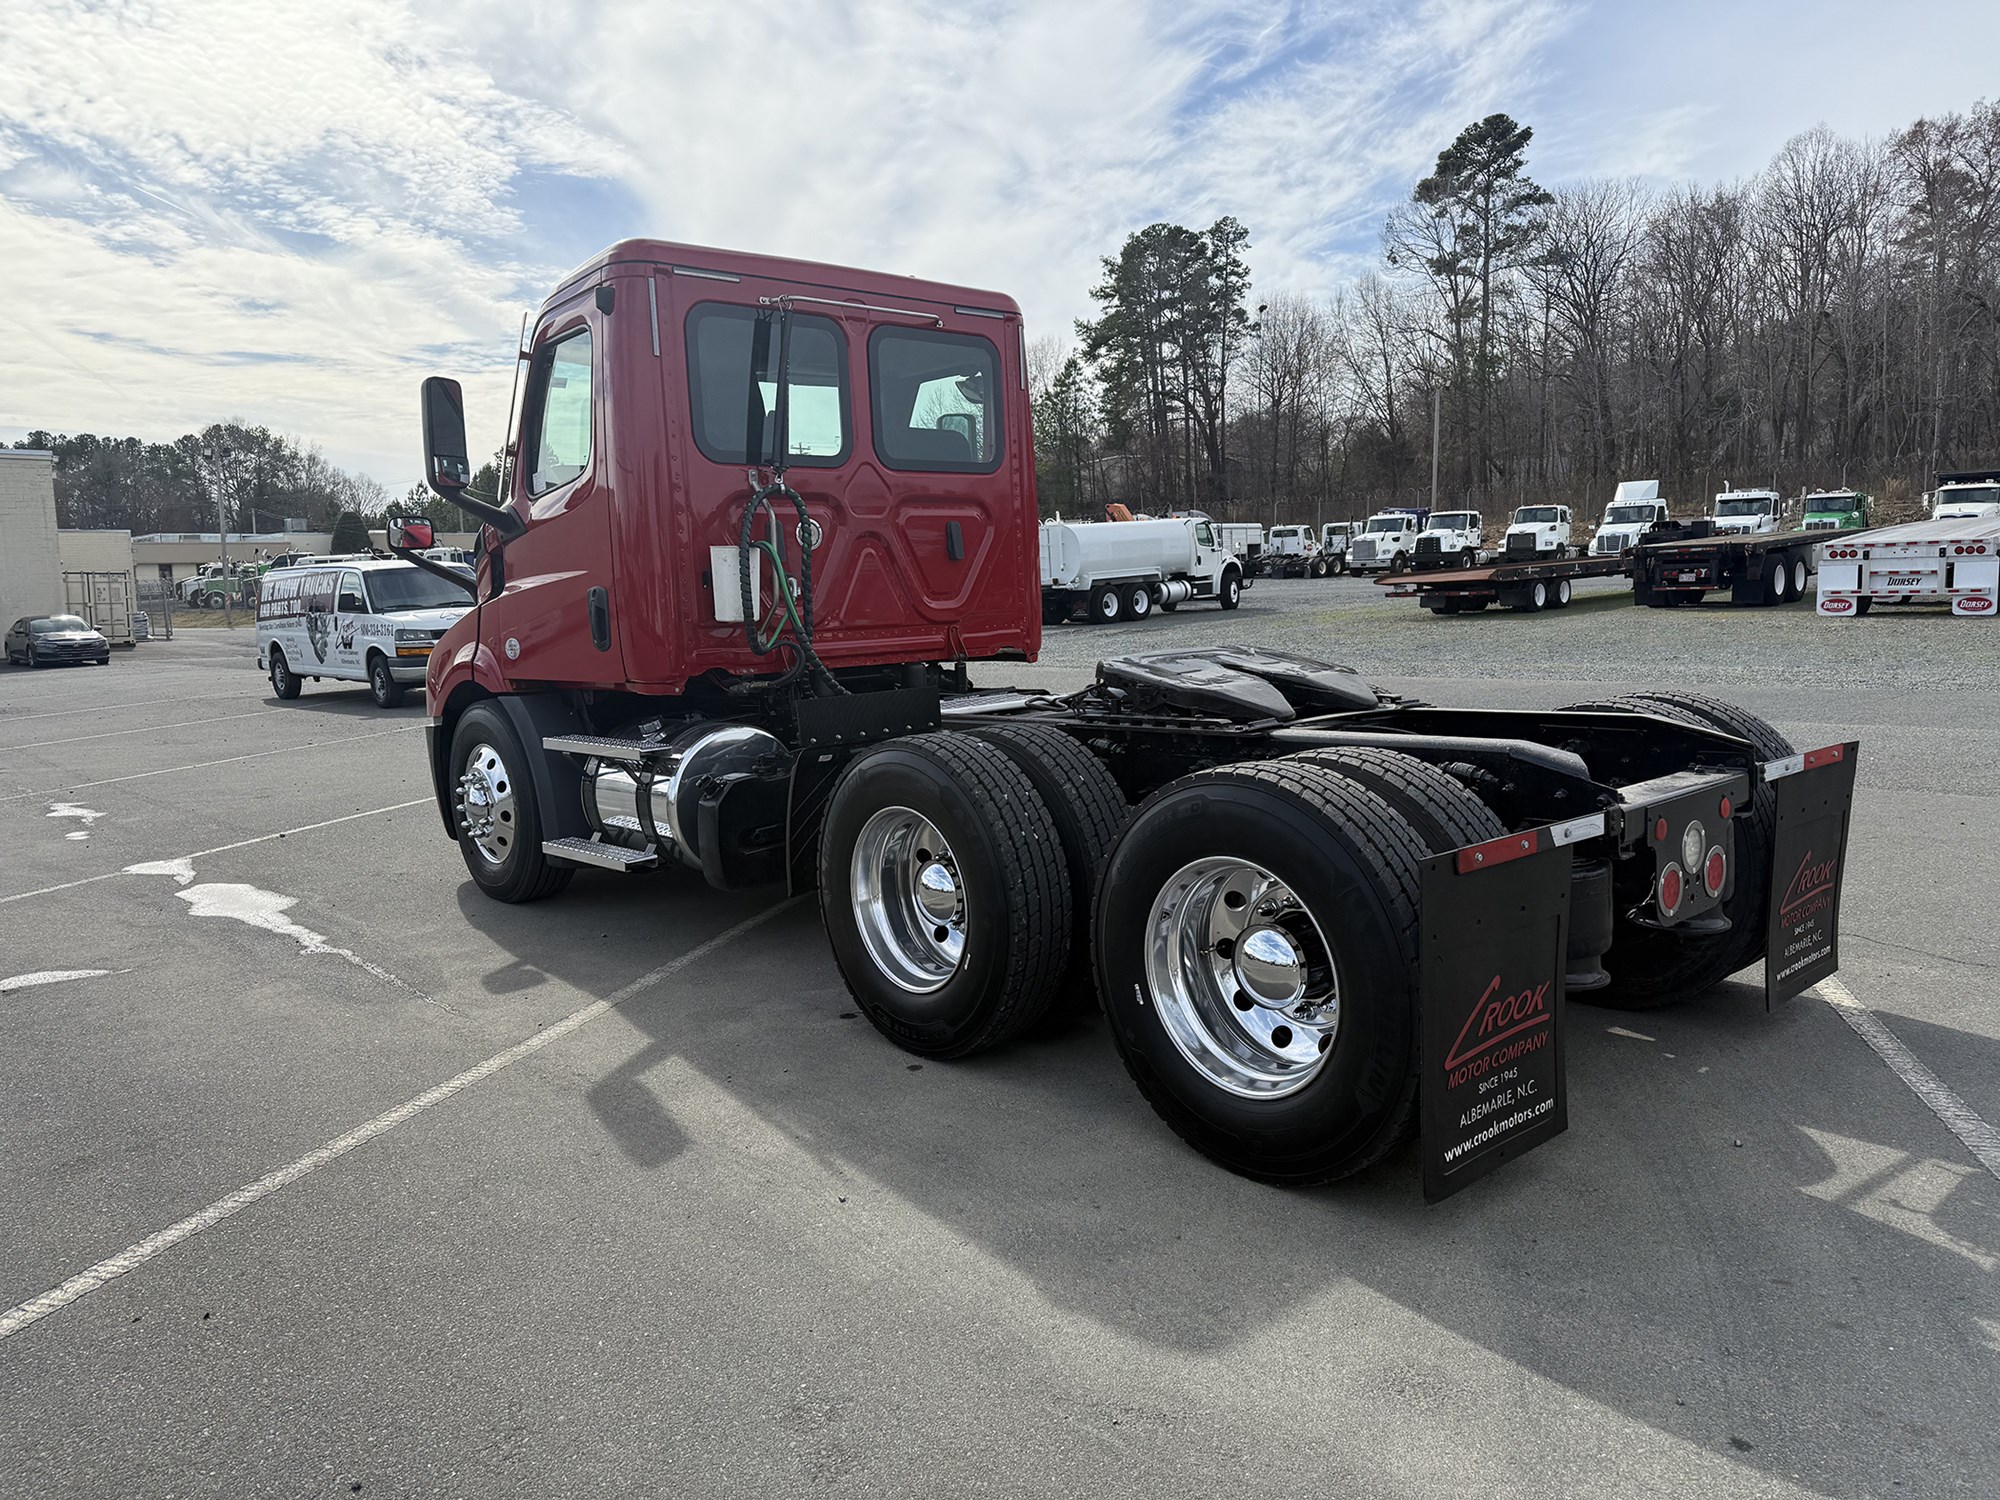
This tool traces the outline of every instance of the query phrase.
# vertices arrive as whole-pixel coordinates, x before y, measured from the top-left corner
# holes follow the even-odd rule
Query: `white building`
[[[60,612],[65,606],[65,592],[59,546],[53,480],[53,455],[45,451],[0,448],[0,631],[22,616]]]

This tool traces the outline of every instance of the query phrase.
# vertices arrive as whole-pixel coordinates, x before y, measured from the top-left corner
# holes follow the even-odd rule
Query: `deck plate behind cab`
[[[1147,652],[1100,661],[1097,674],[1101,684],[1141,695],[1152,695],[1179,708],[1242,722],[1265,720],[1289,721],[1298,716],[1376,709],[1382,702],[1372,686],[1353,669],[1254,646],[1227,646],[1197,649]]]

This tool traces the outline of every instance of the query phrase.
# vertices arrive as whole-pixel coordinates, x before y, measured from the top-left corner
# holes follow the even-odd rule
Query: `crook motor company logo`
[[[1454,1089],[1549,1043],[1554,1019],[1549,1003],[1552,979],[1510,991],[1496,973],[1488,983],[1443,1061],[1448,1086]]]
[[[1799,864],[1780,900],[1778,919],[1788,927],[1794,927],[1823,912],[1831,906],[1839,872],[1838,859],[1821,859],[1810,848]]]

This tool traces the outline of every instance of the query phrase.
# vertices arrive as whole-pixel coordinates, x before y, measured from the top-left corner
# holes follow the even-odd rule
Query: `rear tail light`
[[[1654,826],[1653,835],[1655,842],[1664,843],[1668,836],[1668,824],[1666,818],[1662,817],[1657,819]]]
[[[1724,886],[1727,872],[1725,855],[1719,845],[1708,850],[1704,865],[1704,886],[1709,896],[1714,897],[1719,896]]]
[[[1719,807],[1719,815],[1725,822],[1733,816],[1733,805],[1730,798],[1726,796],[1721,799]]]
[[[1658,903],[1663,914],[1670,917],[1680,908],[1685,895],[1685,877],[1679,864],[1670,862],[1661,874],[1658,883]]]

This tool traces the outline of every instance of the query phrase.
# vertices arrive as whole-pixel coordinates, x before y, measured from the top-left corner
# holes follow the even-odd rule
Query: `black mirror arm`
[[[477,586],[476,577],[469,579],[463,574],[415,551],[387,542],[388,549],[391,553],[428,573],[445,580],[463,589],[472,597],[477,598]]]

